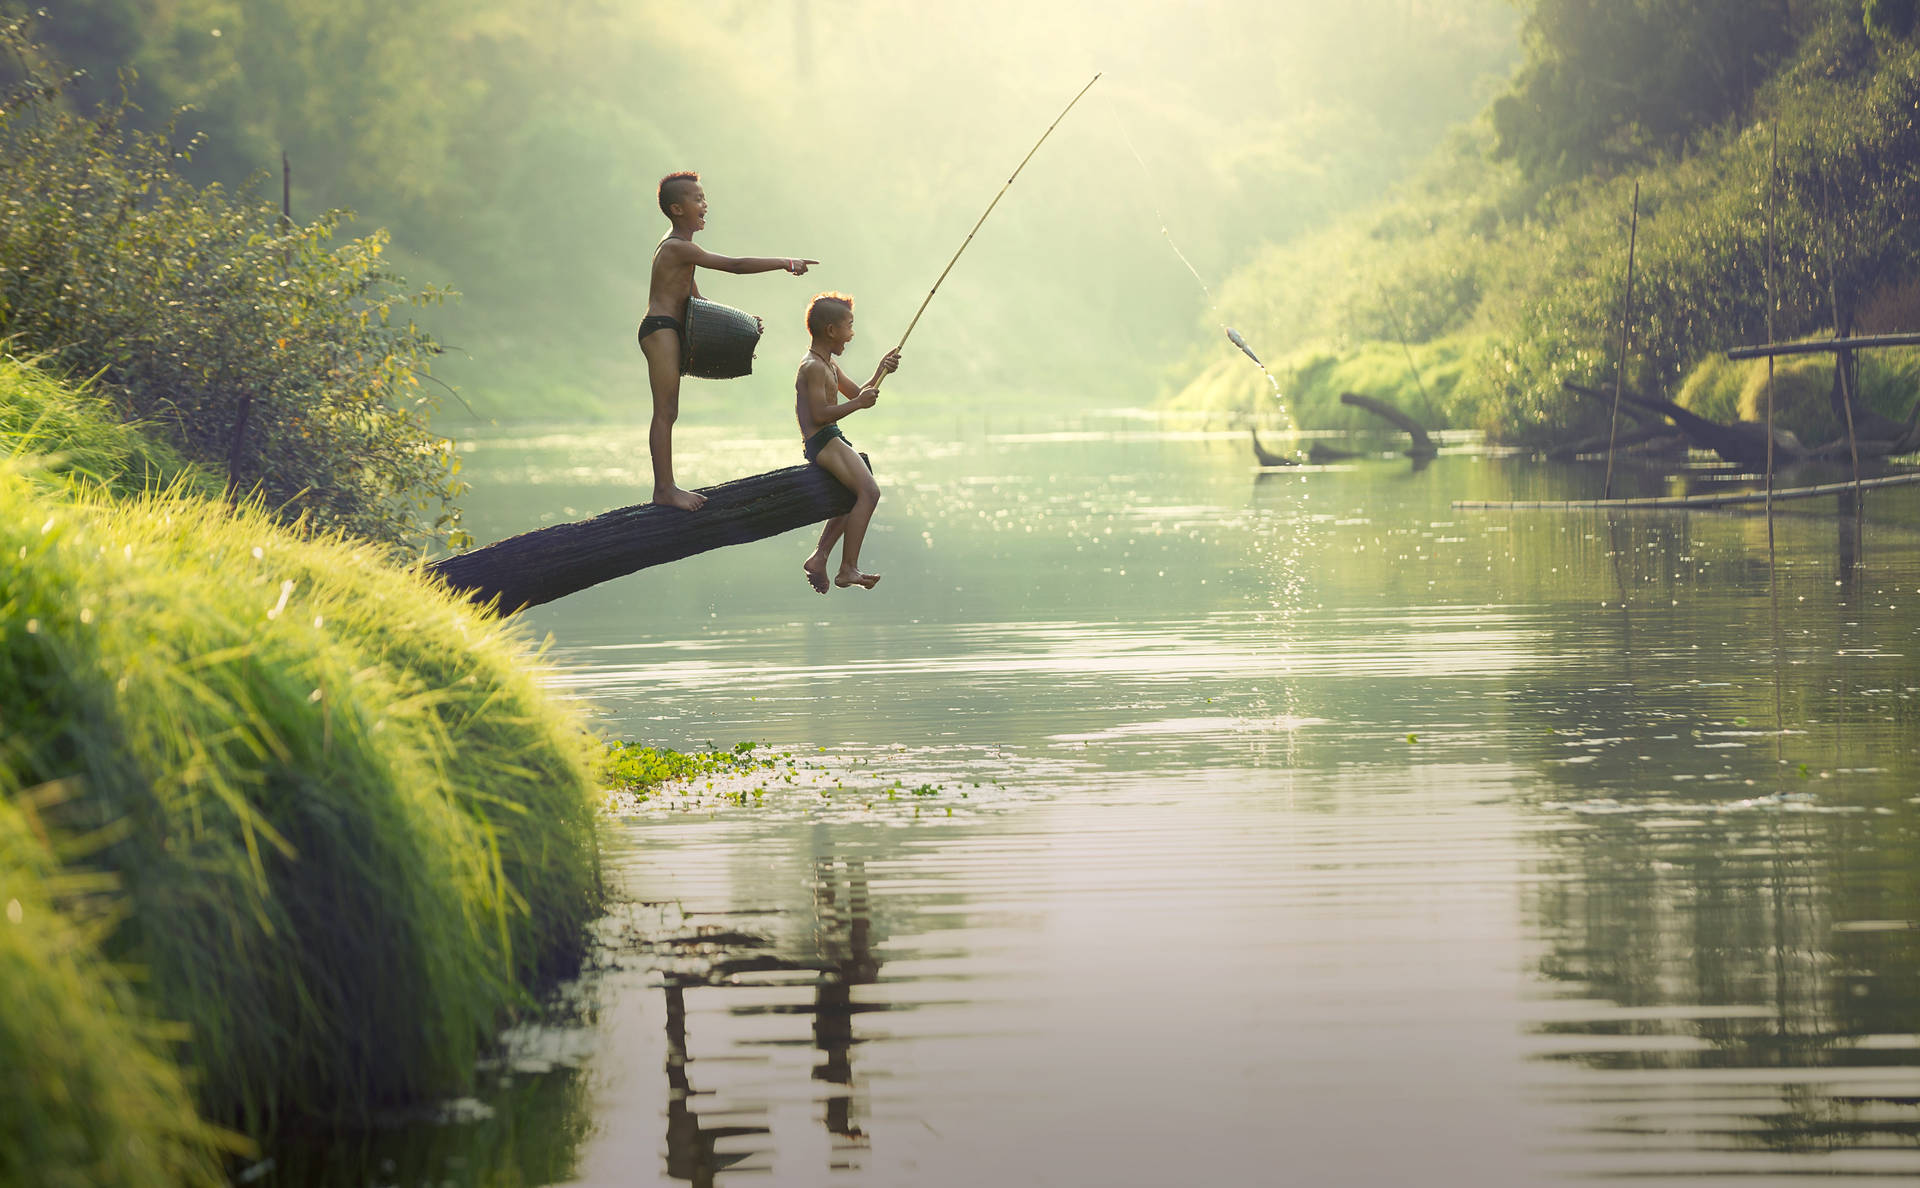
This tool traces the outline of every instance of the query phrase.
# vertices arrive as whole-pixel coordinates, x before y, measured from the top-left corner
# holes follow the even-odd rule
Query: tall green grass
[[[116,1185],[162,1188],[223,1183],[217,1160],[221,1138],[199,1121],[185,1077],[169,1058],[167,1034],[143,1014],[124,976],[97,957],[102,892],[112,889],[97,878],[63,869],[43,826],[24,806],[36,799],[9,789],[0,799],[0,983],[5,996],[0,1016],[0,1184],[71,1188]]]
[[[191,475],[130,498],[131,473],[28,477],[19,461],[0,475],[0,718],[13,742],[0,753],[0,787],[62,782],[70,794],[47,815],[62,832],[106,840],[74,869],[110,874],[124,890],[125,918],[99,941],[102,955],[140,970],[139,996],[155,1016],[176,1022],[203,1116],[260,1135],[289,1120],[358,1121],[386,1105],[458,1090],[469,1080],[476,1052],[501,1019],[578,960],[599,895],[589,738],[532,680],[537,655],[509,629],[416,574],[392,568],[382,546],[290,531],[256,508],[235,509],[193,494]],[[36,379],[0,368],[0,408],[28,404]],[[94,426],[85,415],[64,440],[83,443]]]

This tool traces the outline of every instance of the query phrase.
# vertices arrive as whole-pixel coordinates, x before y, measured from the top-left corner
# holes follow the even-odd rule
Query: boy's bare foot
[[[865,573],[855,569],[843,566],[836,575],[834,579],[834,584],[842,588],[857,585],[870,590],[878,583],[881,575]]]
[[[818,556],[811,556],[803,564],[803,570],[811,587],[818,593],[824,595],[829,589],[825,559]]]
[[[698,511],[705,503],[707,497],[675,486],[664,489],[656,487],[651,502],[657,505],[668,506],[688,511]]]

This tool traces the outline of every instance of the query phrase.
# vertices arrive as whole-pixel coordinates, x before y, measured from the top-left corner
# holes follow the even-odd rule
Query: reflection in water
[[[813,599],[782,540],[724,551],[593,590],[528,617],[554,636],[552,685],[596,703],[612,732],[678,746],[755,738],[810,761],[755,808],[656,814],[614,830],[612,868],[642,921],[586,992],[597,1004],[585,1069],[563,1081],[515,1080],[511,1093],[569,1085],[565,1119],[541,1116],[563,1158],[402,1164],[456,1183],[961,1185],[1055,1183],[1544,1184],[1618,1177],[1649,1184],[1920,1176],[1920,545],[1920,499],[1876,495],[1864,525],[1814,510],[1765,518],[1715,513],[1468,515],[1448,501],[1596,495],[1599,471],[1448,454],[1419,471],[1394,458],[1251,480],[1241,434],[1159,434],[1137,421],[1028,426],[998,439],[867,438],[892,500],[872,545],[889,563],[885,597]],[[631,500],[622,486],[568,478],[575,453],[644,458],[639,442],[603,434],[474,452],[475,522],[497,534]],[[715,467],[769,469],[791,447],[692,427],[688,446]],[[1626,472],[1631,495],[1667,487],[1655,472]],[[333,1183],[392,1183],[367,1165]]]
[[[820,1116],[830,1140],[827,1172],[854,1172],[861,1169],[860,1154],[870,1142],[858,1119],[860,1113],[853,1067],[856,1015],[886,1008],[884,1004],[855,1002],[854,987],[874,985],[878,974],[865,859],[857,854],[841,858],[823,855],[812,860],[810,924],[802,952],[766,951],[763,939],[745,935],[710,934],[743,947],[731,952],[724,942],[712,962],[697,973],[681,969],[664,974],[667,1094],[666,1169],[670,1178],[710,1186],[720,1171],[744,1165],[767,1150],[768,1125],[705,1125],[695,1104],[699,1094],[690,1077],[686,993],[689,986],[723,987],[768,974],[775,986],[791,985],[794,974],[803,974],[811,981],[811,1002],[734,1005],[726,1012],[731,1018],[809,1016],[812,1046],[820,1056],[810,1069],[810,1079],[828,1085]],[[786,1034],[746,1041],[751,1044],[787,1047],[795,1041]],[[768,1170],[763,1159],[756,1169]]]

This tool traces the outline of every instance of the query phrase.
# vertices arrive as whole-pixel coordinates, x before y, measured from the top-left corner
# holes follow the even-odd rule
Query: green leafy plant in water
[[[644,799],[665,785],[681,783],[711,775],[742,775],[775,768],[779,760],[760,754],[758,744],[748,741],[739,742],[730,750],[711,749],[704,751],[684,752],[627,741],[611,741],[606,744],[600,767],[601,778],[609,789],[638,795]],[[745,803],[742,792],[737,803]]]

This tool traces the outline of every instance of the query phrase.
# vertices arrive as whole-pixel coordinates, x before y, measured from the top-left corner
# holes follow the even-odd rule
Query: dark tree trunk
[[[1339,398],[1343,404],[1361,409],[1388,421],[1409,434],[1412,442],[1405,452],[1407,456],[1431,458],[1437,454],[1437,449],[1422,426],[1410,416],[1383,401],[1355,393],[1345,393]]]
[[[588,520],[541,528],[433,563],[428,570],[454,589],[505,614],[540,605],[614,578],[725,546],[751,542],[848,513],[854,503],[854,495],[818,465],[803,465],[745,478],[702,490],[708,501],[700,511],[688,512],[647,504],[615,509]]]

